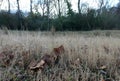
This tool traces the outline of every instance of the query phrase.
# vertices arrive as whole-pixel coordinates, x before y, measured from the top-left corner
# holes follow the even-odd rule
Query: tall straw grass
[[[57,33],[53,36],[50,32],[37,32],[17,31],[9,31],[8,35],[5,34],[0,31],[0,52],[7,50],[9,54],[9,52],[11,49],[14,55],[14,59],[12,59],[10,65],[6,66],[5,67],[4,63],[0,63],[0,81],[27,81],[36,81],[34,80],[41,81],[90,81],[100,81],[99,67],[100,68],[104,64],[107,68],[106,72],[108,77],[116,81],[119,81],[120,79],[120,38],[116,36],[112,36],[100,35],[98,36],[94,35],[94,32],[87,33],[69,32],[62,32]],[[34,59],[38,61],[39,61],[42,56],[46,53],[50,53],[53,48],[56,47],[60,46],[60,44],[64,46],[66,51],[64,55],[62,55],[62,57],[59,63],[59,65],[55,65],[54,67],[50,68],[46,68],[45,70],[41,72],[33,73],[30,71],[28,67],[30,62]],[[22,56],[23,51],[27,51],[30,50],[28,57],[26,57]],[[76,59],[78,59],[79,57],[79,61],[76,65],[75,63]],[[21,62],[21,65],[17,63]]]

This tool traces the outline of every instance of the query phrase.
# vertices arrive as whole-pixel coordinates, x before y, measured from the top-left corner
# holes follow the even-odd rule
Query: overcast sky
[[[30,7],[29,9],[30,0],[20,0],[20,8],[24,11],[29,11]],[[97,7],[98,3],[97,5],[97,0],[81,0],[82,3],[88,3],[89,5],[89,7],[93,8],[97,8],[98,6]],[[16,0],[12,0],[11,5],[11,10],[15,10],[14,11],[17,9]],[[72,2],[72,6],[73,10],[76,10],[77,12],[77,1],[79,0],[71,0]],[[8,5],[7,0],[3,0],[3,5],[2,3],[1,9],[3,9],[7,10],[8,9],[7,5],[7,3]],[[112,5],[110,6],[113,6],[117,4],[119,0],[111,0],[110,4]]]

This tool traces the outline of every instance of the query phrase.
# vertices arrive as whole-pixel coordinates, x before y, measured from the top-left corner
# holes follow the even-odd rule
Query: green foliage
[[[120,26],[120,16],[118,10],[119,12],[119,5],[117,9],[117,7],[107,8],[103,7],[102,10],[103,11],[99,14],[98,14],[100,9],[96,10],[94,9],[90,9],[88,8],[86,13],[82,13],[80,14],[73,11],[71,7],[72,7],[71,3],[67,0],[66,0],[67,8],[67,15],[66,15],[59,17],[53,18],[49,18],[50,22],[48,22],[48,17],[46,15],[42,16],[41,15],[38,11],[38,13],[28,13],[27,16],[21,11],[14,13],[9,13],[6,11],[1,11],[0,14],[0,26],[5,26],[9,29],[15,29],[22,30],[20,29],[29,30],[47,30],[51,28],[48,28],[48,23],[50,23],[50,27],[54,26],[57,31],[69,30],[70,31],[89,30],[94,30],[99,29],[103,30],[114,29],[120,29],[119,24]]]
[[[6,13],[8,12],[2,11],[0,13],[0,26],[5,25],[8,27],[14,23],[10,22],[13,20],[14,22],[14,16],[11,14]],[[16,20],[16,19],[15,18],[15,20]]]

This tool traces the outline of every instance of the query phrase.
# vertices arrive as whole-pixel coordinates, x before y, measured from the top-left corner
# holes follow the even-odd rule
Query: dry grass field
[[[0,81],[120,81],[120,31],[99,31],[79,32],[57,32],[53,35],[49,32],[38,32],[18,31],[8,31],[8,34],[4,33],[1,29],[0,34]],[[30,70],[31,65],[37,63],[35,62],[39,62],[44,54],[49,53],[55,48],[59,46],[64,45],[65,52],[61,54],[61,57],[58,64],[52,66],[48,66],[44,67],[44,69],[36,71],[34,71]]]

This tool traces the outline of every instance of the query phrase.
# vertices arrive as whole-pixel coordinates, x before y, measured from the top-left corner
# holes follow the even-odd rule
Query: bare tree
[[[78,9],[79,15],[81,13],[80,2],[82,0],[78,0]]]
[[[1,5],[2,7],[3,0],[0,0],[0,11],[1,9]]]
[[[18,11],[17,12],[18,18],[19,22],[18,20],[19,24],[19,29],[23,29],[22,26],[23,28],[22,23],[21,13],[20,9],[19,0],[17,0],[17,5]]]
[[[105,7],[106,8],[109,4],[110,0],[98,0],[98,6],[100,10],[98,14],[102,13],[102,8]]]
[[[17,0],[17,6],[19,12],[20,10],[19,0]]]
[[[42,13],[41,11],[43,18],[45,15],[46,4],[46,0],[38,0],[37,6],[41,6],[40,7],[42,11]]]
[[[103,12],[102,11],[102,8],[104,4],[104,0],[99,0],[99,4],[100,12],[99,13]]]
[[[47,13],[47,17],[48,27],[48,31],[50,28],[50,19],[49,21],[50,13],[50,0],[48,0],[46,1]]]
[[[30,13],[33,13],[32,8],[33,0],[30,0]]]
[[[8,0],[8,13],[10,13],[10,0]]]
[[[51,4],[55,7],[54,8],[56,14],[54,15],[57,15],[60,19],[61,16],[66,15],[67,11],[67,7],[66,0],[53,0],[53,4]]]
[[[58,9],[59,13],[58,16],[60,19],[61,15],[61,11],[60,4],[60,0],[57,0],[58,4]]]
[[[37,8],[40,8],[42,13],[42,16],[46,16],[45,15],[47,16],[48,28],[49,30],[50,28],[50,20],[48,20],[52,17],[55,17],[56,16],[60,18],[62,18],[60,17],[64,14],[62,13],[66,13],[65,10],[66,8],[65,7],[66,5],[65,0],[38,0],[38,5],[36,6],[40,6]],[[67,10],[66,9],[66,11],[67,11]]]
[[[41,13],[43,17],[43,22],[45,18],[44,19],[45,15],[47,17],[47,21],[48,31],[50,28],[50,19],[49,21],[50,17],[51,14],[50,14],[52,10],[50,10],[54,8],[52,8],[52,4],[53,0],[38,0],[37,4],[35,5],[39,7],[38,8],[42,11],[39,13]]]

